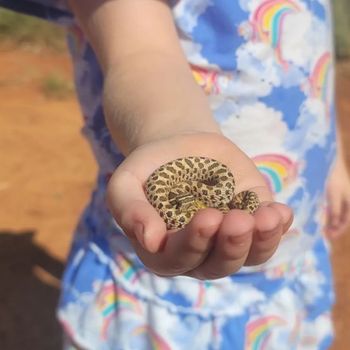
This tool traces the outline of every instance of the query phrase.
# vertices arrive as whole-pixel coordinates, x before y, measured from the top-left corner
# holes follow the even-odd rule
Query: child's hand
[[[342,234],[343,234],[350,223],[350,180],[343,157],[337,157],[337,158],[328,180],[327,194],[328,204],[327,220],[326,229],[326,234],[328,238],[333,239],[337,238]]]
[[[110,182],[108,193],[109,204],[114,216],[131,241],[137,253],[147,267],[155,273],[164,276],[187,275],[202,279],[210,279],[223,277],[232,274],[244,265],[253,265],[265,262],[272,256],[278,245],[282,234],[287,231],[292,221],[292,214],[290,209],[284,205],[272,201],[272,197],[262,177],[250,159],[225,137],[214,133],[196,133],[181,135],[145,144],[132,152],[114,174]],[[215,209],[205,209],[198,212],[186,227],[178,231],[166,231],[165,223],[147,200],[144,193],[143,185],[150,174],[161,165],[176,158],[195,155],[213,158],[229,166],[233,172],[236,182],[236,193],[248,189],[256,192],[262,204],[254,215],[238,210],[232,210],[226,215]]]

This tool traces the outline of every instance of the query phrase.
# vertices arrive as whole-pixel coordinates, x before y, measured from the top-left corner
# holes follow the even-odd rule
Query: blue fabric
[[[71,12],[66,9],[62,9],[58,7],[54,7],[51,3],[49,7],[47,3],[41,3],[37,1],[19,0],[14,1],[12,0],[0,0],[0,6],[8,9],[14,11],[44,19],[49,20],[55,22],[59,22],[63,19],[67,20],[73,18]]]
[[[83,133],[90,143],[100,170],[95,190],[76,231],[63,282],[62,294],[58,315],[67,335],[82,348],[95,350],[114,349],[212,349],[259,350],[326,349],[332,341],[332,327],[330,312],[334,299],[328,250],[322,237],[326,210],[325,184],[335,153],[335,109],[333,95],[333,49],[329,0],[169,0],[180,40],[195,79],[207,95],[213,113],[224,134],[252,158],[278,200],[291,206],[296,214],[293,226],[284,238],[275,254],[265,265],[242,269],[234,275],[215,281],[200,281],[185,277],[163,278],[151,274],[143,265],[106,207],[105,194],[108,179],[124,158],[111,139],[103,114],[102,99],[103,76],[94,52],[63,1],[47,0],[0,0],[0,5],[62,24],[67,27],[69,47],[74,65],[76,86],[85,121]]]

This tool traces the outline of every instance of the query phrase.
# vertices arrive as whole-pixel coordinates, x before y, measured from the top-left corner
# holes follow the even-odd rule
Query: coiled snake
[[[248,210],[251,214],[258,208],[259,202],[257,194],[251,191],[243,191],[237,194],[234,193],[235,187],[235,183],[233,175],[227,166],[213,159],[195,156],[177,159],[161,166],[152,173],[147,180],[145,186],[145,192],[149,202],[153,205],[165,222],[168,229],[175,229],[182,228],[188,223],[199,209],[208,208],[216,208],[225,213],[232,209],[237,209]]]

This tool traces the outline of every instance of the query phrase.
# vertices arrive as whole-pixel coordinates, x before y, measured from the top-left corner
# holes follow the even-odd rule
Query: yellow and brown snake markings
[[[233,175],[227,166],[221,163],[216,160],[204,157],[193,156],[193,157],[180,158],[164,164],[153,172],[146,181],[145,188],[146,195],[149,201],[155,208],[164,220],[168,229],[177,229],[182,228],[189,223],[192,218],[197,211],[204,208],[215,208],[225,213],[232,209],[239,209],[246,210],[253,214],[259,205],[259,200],[257,194],[251,191],[245,191],[235,194],[235,181]]]

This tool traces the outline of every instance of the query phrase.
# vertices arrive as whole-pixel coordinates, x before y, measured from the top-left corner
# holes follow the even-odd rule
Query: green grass
[[[48,22],[33,17],[20,14],[4,9],[0,9],[0,41],[13,43],[17,45],[23,45],[37,47],[47,47],[56,50],[64,50],[65,48],[64,30],[58,26],[52,24]]]
[[[41,90],[44,95],[48,98],[55,99],[64,99],[69,97],[73,95],[74,91],[74,87],[72,82],[63,76],[58,73],[52,73],[43,78],[41,85]]]

